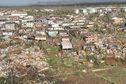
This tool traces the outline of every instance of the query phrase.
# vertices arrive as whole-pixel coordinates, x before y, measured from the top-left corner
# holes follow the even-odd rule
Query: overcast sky
[[[0,0],[0,4],[1,6],[4,5],[9,6],[13,5],[11,6],[16,5],[22,5],[35,4],[39,2],[42,2],[40,3],[45,2],[51,2],[52,3],[54,1],[62,1],[60,2],[66,1],[70,3],[71,2],[75,2],[76,4],[77,1],[80,2],[93,2],[91,3],[96,2],[111,2],[109,1],[119,2],[126,1],[126,0],[4,0]]]

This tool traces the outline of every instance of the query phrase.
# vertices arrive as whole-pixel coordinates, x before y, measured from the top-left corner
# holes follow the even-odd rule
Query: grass
[[[48,62],[51,67],[49,72],[52,73],[52,76],[56,76],[54,75],[59,76],[62,78],[68,77],[70,75],[75,73],[80,75],[80,73],[82,70],[82,65],[77,64],[77,62],[76,62],[71,58],[62,58],[53,56],[49,56],[47,60],[48,60]]]
[[[59,48],[49,45],[48,47],[47,45],[47,51],[51,52],[55,52],[54,53],[59,51]]]
[[[1,77],[0,80],[0,84],[5,84],[7,83],[4,83],[5,79],[6,78]]]
[[[103,71],[95,74],[101,78],[103,78],[105,80],[109,81],[110,83],[111,84],[111,83],[116,84],[125,84],[126,82],[125,77],[126,79],[126,68],[119,67],[115,67],[109,70],[105,71]]]

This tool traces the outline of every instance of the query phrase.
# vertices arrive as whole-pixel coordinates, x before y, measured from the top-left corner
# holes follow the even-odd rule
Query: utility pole
[[[15,84],[13,82],[13,69],[11,67],[11,84]]]

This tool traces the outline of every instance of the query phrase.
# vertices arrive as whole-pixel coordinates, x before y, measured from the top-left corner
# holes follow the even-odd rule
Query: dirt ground
[[[89,74],[85,74],[81,77],[75,76],[74,75],[69,77],[67,80],[61,82],[60,84],[111,84],[109,82],[101,78],[96,77],[95,75],[91,74],[87,73]]]

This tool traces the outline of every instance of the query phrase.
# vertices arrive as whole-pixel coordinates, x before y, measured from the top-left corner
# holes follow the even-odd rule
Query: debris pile
[[[32,48],[28,48],[30,49],[23,49],[20,54],[10,54],[8,58],[8,65],[7,63],[8,67],[8,68],[13,69],[13,73],[17,75],[17,74],[20,75],[26,75],[29,70],[30,67],[34,67],[37,68],[38,72],[40,72],[48,69],[48,65],[49,66],[47,62],[46,63],[46,59],[45,56],[43,52]]]

